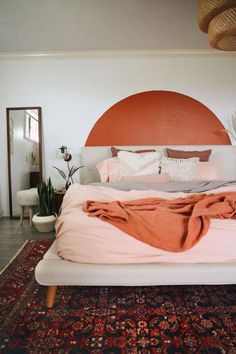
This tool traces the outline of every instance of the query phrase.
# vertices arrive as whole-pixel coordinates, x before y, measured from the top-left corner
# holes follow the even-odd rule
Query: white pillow
[[[199,163],[199,158],[179,159],[170,158],[162,156],[161,159],[161,173],[166,173],[170,176],[172,181],[189,181],[194,180],[196,175],[198,163]]]
[[[156,152],[140,153],[136,153],[124,151],[120,151],[119,153],[118,151],[118,156],[120,163],[120,170],[119,177],[120,179],[125,176],[139,176],[146,175],[159,174],[160,164],[160,154]]]

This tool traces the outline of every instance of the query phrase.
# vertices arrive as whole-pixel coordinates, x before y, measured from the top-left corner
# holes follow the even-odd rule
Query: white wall
[[[236,110],[235,94],[236,90],[236,56],[228,55],[193,54],[189,55],[183,54],[175,55],[166,53],[166,55],[144,56],[119,55],[115,56],[72,57],[60,57],[10,58],[0,59],[0,150],[0,193],[2,201],[2,207],[5,214],[8,210],[7,174],[6,107],[27,106],[42,106],[43,134],[43,154],[44,176],[47,177],[51,176],[57,186],[64,184],[52,166],[55,165],[62,167],[66,166],[56,157],[56,151],[62,144],[73,148],[74,156],[78,159],[78,154],[96,120],[114,103],[132,94],[149,90],[172,90],[188,95],[198,100],[210,108],[228,128],[228,119]]]

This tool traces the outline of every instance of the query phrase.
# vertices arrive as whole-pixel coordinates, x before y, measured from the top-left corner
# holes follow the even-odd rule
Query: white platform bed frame
[[[35,274],[37,282],[42,285],[48,286],[46,303],[49,309],[54,304],[57,286],[79,285],[82,286],[129,286],[174,285],[192,285],[197,284],[201,285],[212,284],[236,284],[236,262],[222,263],[199,263],[195,264],[177,263],[173,263],[125,264],[96,264],[78,263],[61,259],[56,253],[56,240],[52,245],[38,264],[35,270]],[[207,145],[203,146],[188,146],[175,146],[174,148],[185,150],[205,150],[211,147],[212,151],[211,161],[219,163],[222,169],[223,179],[230,180],[236,180],[236,146],[211,146]],[[111,156],[110,147],[86,147],[81,150],[81,163],[86,167],[82,169],[81,180],[84,185],[85,184],[98,181],[99,177],[95,167],[97,163]],[[147,148],[147,146],[122,146],[123,149],[138,149]],[[164,153],[166,146],[148,146]]]

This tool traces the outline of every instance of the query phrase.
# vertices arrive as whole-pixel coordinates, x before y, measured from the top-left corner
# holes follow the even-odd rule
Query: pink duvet
[[[92,218],[82,211],[82,205],[88,200],[108,201],[117,200],[123,201],[153,197],[157,197],[167,199],[172,199],[186,196],[190,194],[180,192],[176,193],[168,193],[164,192],[147,190],[143,191],[122,191],[110,188],[87,185],[74,184],[68,190],[64,198],[62,212],[56,224],[57,252],[60,257],[77,262],[90,263],[146,263],[161,262],[184,263],[229,262],[236,261],[236,220],[231,220],[211,219],[211,225],[209,230],[199,243],[189,250],[179,253],[173,253],[152,247],[126,234],[115,227],[97,218]],[[226,191],[236,191],[234,186],[218,188],[205,193],[218,193]]]

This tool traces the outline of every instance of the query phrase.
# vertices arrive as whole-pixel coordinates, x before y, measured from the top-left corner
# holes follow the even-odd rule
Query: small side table
[[[64,196],[66,192],[66,190],[56,190],[55,193],[55,197],[56,201],[55,202],[56,212],[59,216],[60,212],[61,206]]]

